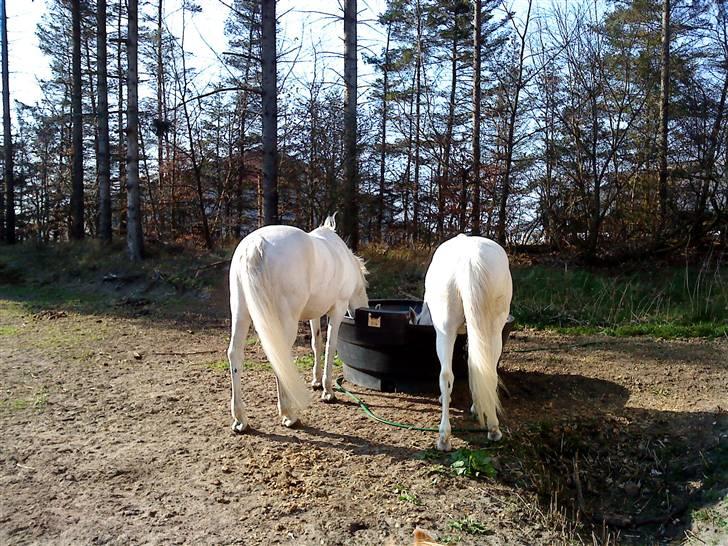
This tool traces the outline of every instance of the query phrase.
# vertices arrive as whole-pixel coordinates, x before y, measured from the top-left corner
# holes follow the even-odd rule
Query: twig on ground
[[[222,260],[207,264],[198,268],[194,269],[194,277],[197,278],[202,271],[218,267],[222,265],[228,265],[231,261],[226,259],[227,260]]]
[[[168,355],[177,356],[181,356],[201,354],[207,354],[219,352],[223,351],[220,349],[214,349],[210,350],[191,351],[183,352],[177,352],[173,351],[165,352],[154,352],[150,354],[157,356]]]

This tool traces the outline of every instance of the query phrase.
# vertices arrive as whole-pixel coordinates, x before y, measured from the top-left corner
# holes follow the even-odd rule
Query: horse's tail
[[[242,258],[244,267],[240,270],[238,281],[242,287],[248,309],[265,353],[269,360],[279,382],[279,387],[285,391],[292,411],[302,410],[311,403],[311,395],[293,362],[290,343],[286,338],[281,319],[279,307],[274,304],[273,287],[267,277],[263,256],[264,240],[260,239],[246,247]]]
[[[480,255],[470,257],[469,267],[464,267],[458,274],[458,286],[462,300],[468,335],[468,365],[469,381],[475,413],[481,426],[485,426],[485,409],[494,406],[497,412],[501,408],[497,390],[498,384],[497,365],[502,349],[502,340],[501,333],[504,321],[502,309],[504,302],[506,311],[510,302],[499,301],[507,297],[501,291],[499,284],[500,272],[492,272],[487,269]]]

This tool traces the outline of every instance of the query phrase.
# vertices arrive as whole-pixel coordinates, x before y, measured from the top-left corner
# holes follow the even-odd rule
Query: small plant
[[[399,501],[411,503],[420,506],[421,502],[417,496],[409,491],[403,486],[400,484],[396,484],[394,487],[394,492],[398,497]]]
[[[481,449],[477,450],[472,450],[465,448],[461,448],[454,452],[450,456],[450,469],[453,474],[457,476],[466,476],[472,478],[479,478],[485,476],[493,478],[496,473],[495,468],[492,463],[492,459],[486,450]]]
[[[442,452],[431,448],[420,451],[415,457],[421,460],[434,462],[438,462],[442,460],[443,456]]]
[[[47,404],[48,400],[48,391],[44,388],[39,389],[32,397],[26,398],[20,398],[0,401],[0,408],[6,408],[10,411],[22,411],[31,408],[37,411],[43,411]]]
[[[314,364],[314,359],[312,354],[308,354],[297,357],[295,360],[295,363],[298,369],[303,371],[307,371],[312,369]]]
[[[450,520],[447,524],[449,529],[469,534],[478,535],[492,534],[492,532],[482,523],[471,517],[468,517],[455,520]]]

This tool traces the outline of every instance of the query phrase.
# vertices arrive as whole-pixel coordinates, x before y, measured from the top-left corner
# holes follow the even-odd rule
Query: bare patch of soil
[[[431,451],[437,435],[389,427],[373,422],[343,395],[336,404],[315,403],[304,413],[302,426],[292,430],[281,427],[276,412],[275,385],[262,353],[252,340],[248,351],[243,394],[253,431],[240,437],[230,431],[229,382],[224,362],[228,338],[224,307],[211,301],[171,312],[158,304],[109,306],[108,313],[87,314],[56,308],[35,317],[0,291],[0,544],[58,543],[129,544],[143,543],[296,544],[409,544],[416,525],[429,530],[442,542],[462,544],[661,543],[699,540],[718,544],[727,539],[728,443],[728,342],[563,337],[535,332],[516,332],[504,355],[502,378],[509,395],[504,397],[504,442],[490,445],[481,434],[455,434],[454,448],[489,449],[497,473],[494,478],[471,479],[450,473],[448,458]],[[438,426],[438,397],[372,392],[348,386],[385,418],[426,426]],[[457,389],[453,409],[454,426],[472,427],[466,388]],[[308,341],[301,336],[296,352],[305,355]]]

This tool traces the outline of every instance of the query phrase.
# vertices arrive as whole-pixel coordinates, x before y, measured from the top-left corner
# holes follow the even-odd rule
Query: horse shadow
[[[532,492],[538,500],[541,512],[567,521],[587,537],[592,532],[619,538],[620,542],[641,544],[684,536],[694,520],[703,518],[728,491],[728,415],[719,409],[714,412],[685,412],[656,410],[630,406],[630,389],[612,381],[578,375],[504,369],[501,374],[504,389],[502,427],[505,435],[500,443],[488,442],[485,432],[465,432],[478,426],[469,413],[471,403],[467,381],[456,381],[451,404],[453,436],[467,442],[468,449],[482,449],[490,456],[496,469],[495,480],[516,490]],[[423,450],[374,441],[362,434],[329,432],[313,426],[302,426],[300,440],[287,435],[257,433],[274,442],[307,442],[324,449],[332,448],[345,449],[354,456],[385,454],[395,461],[423,459]],[[433,425],[440,419],[437,395],[407,395],[357,390],[372,410],[392,418],[400,409],[414,405],[422,420],[423,407]],[[450,456],[429,450],[422,464],[449,464]],[[356,409],[356,402],[342,400],[338,403]],[[430,431],[433,447],[437,434]]]

